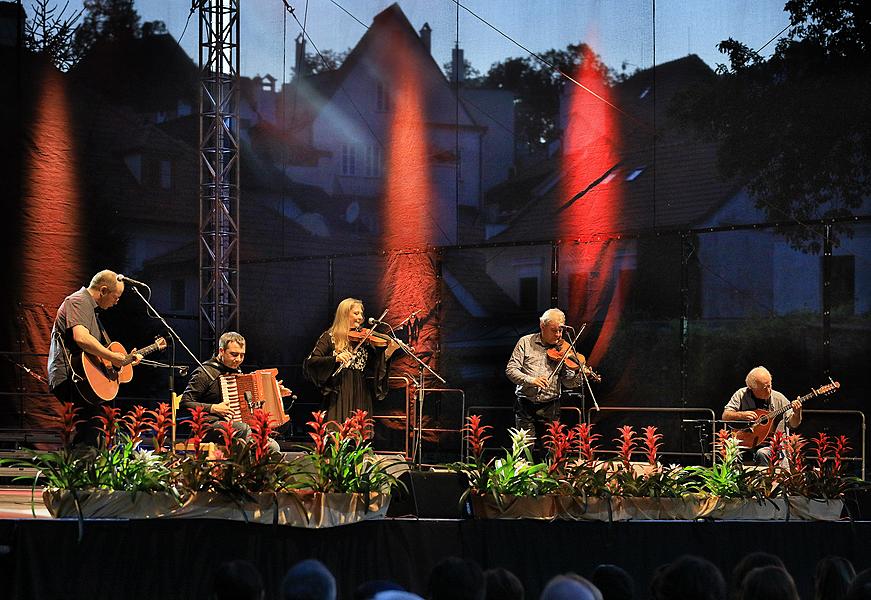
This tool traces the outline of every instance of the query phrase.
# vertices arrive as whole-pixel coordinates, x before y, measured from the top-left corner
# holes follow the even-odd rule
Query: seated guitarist
[[[766,368],[760,366],[752,369],[745,378],[746,387],[740,389],[735,392],[727,403],[722,415],[723,421],[743,421],[749,424],[755,421],[758,417],[754,410],[763,409],[769,412],[779,410],[791,403],[783,394],[772,389],[772,376]],[[788,435],[788,428],[795,428],[799,426],[802,420],[802,404],[798,401],[792,401],[792,410],[787,410],[774,426],[771,432],[780,431]],[[761,465],[769,465],[772,459],[770,447],[765,443],[754,449],[754,463]]]
[[[87,402],[76,387],[83,373],[75,373],[70,363],[71,357],[83,351],[111,362],[117,368],[126,358],[124,354],[110,350],[107,346],[108,338],[99,321],[97,313],[101,310],[107,310],[117,304],[124,290],[124,283],[117,280],[117,274],[110,270],[103,270],[93,276],[89,285],[66,297],[59,308],[53,325],[48,360],[48,381],[51,392],[62,402],[72,402],[81,408],[78,416],[86,421],[78,439],[92,445],[96,444],[97,436],[96,423],[91,422],[92,418],[101,413],[99,406]],[[136,365],[142,356],[136,355]]]

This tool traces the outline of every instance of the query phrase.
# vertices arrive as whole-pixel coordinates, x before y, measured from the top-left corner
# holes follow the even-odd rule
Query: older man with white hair
[[[735,392],[725,406],[722,416],[723,421],[734,421],[753,422],[758,418],[754,410],[763,409],[770,412],[777,411],[791,403],[786,396],[772,388],[772,375],[765,367],[759,366],[750,370],[745,379],[746,387],[741,388]],[[800,402],[794,400],[790,409],[785,412],[775,425],[772,433],[780,431],[788,435],[788,428],[795,428],[799,426],[802,420],[802,406]],[[770,446],[764,444],[753,450],[754,462],[760,465],[769,465],[772,459]]]
[[[567,368],[548,358],[547,351],[560,345],[565,322],[565,314],[555,307],[544,312],[539,319],[540,331],[521,337],[513,350],[505,371],[508,378],[516,385],[515,394],[515,422],[517,428],[527,429],[536,436],[535,449],[541,453],[543,436],[549,423],[560,418],[560,398],[563,388],[575,388],[581,385],[580,373]]]

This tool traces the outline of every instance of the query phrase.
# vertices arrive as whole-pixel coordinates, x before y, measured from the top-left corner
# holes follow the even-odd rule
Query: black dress
[[[341,423],[357,409],[364,409],[371,417],[373,410],[373,400],[381,400],[386,396],[388,388],[387,362],[383,348],[373,348],[366,344],[359,349],[351,363],[333,376],[339,364],[335,359],[335,344],[328,329],[320,336],[313,350],[303,363],[304,376],[316,385],[323,396],[323,406],[327,411],[327,418]]]

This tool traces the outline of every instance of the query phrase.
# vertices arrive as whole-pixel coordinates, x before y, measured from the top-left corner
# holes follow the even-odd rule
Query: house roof
[[[176,109],[179,98],[197,98],[199,79],[198,68],[170,34],[152,34],[139,37],[97,42],[93,48],[70,72],[70,78],[93,89],[114,103],[128,106],[137,112],[154,112]]]
[[[562,224],[565,219],[584,224],[584,235],[636,232],[653,228],[690,226],[703,220],[741,189],[738,182],[723,180],[717,168],[717,144],[697,140],[668,123],[665,114],[670,99],[681,89],[713,74],[696,56],[690,56],[637,74],[614,88],[613,99],[620,112],[616,120],[618,133],[609,140],[600,139],[573,153],[561,152],[526,169],[488,194],[487,204],[495,208],[488,212],[507,228],[490,241],[559,239],[565,235]],[[571,192],[564,189],[570,177],[575,187]],[[656,90],[656,102],[650,93]]]

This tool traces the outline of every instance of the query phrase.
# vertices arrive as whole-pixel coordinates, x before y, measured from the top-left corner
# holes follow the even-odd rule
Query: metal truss
[[[200,144],[199,179],[199,260],[200,302],[199,323],[201,355],[207,356],[216,349],[217,338],[225,331],[239,328],[239,120],[239,67],[239,0],[199,0],[199,65],[201,78],[199,136]]]

